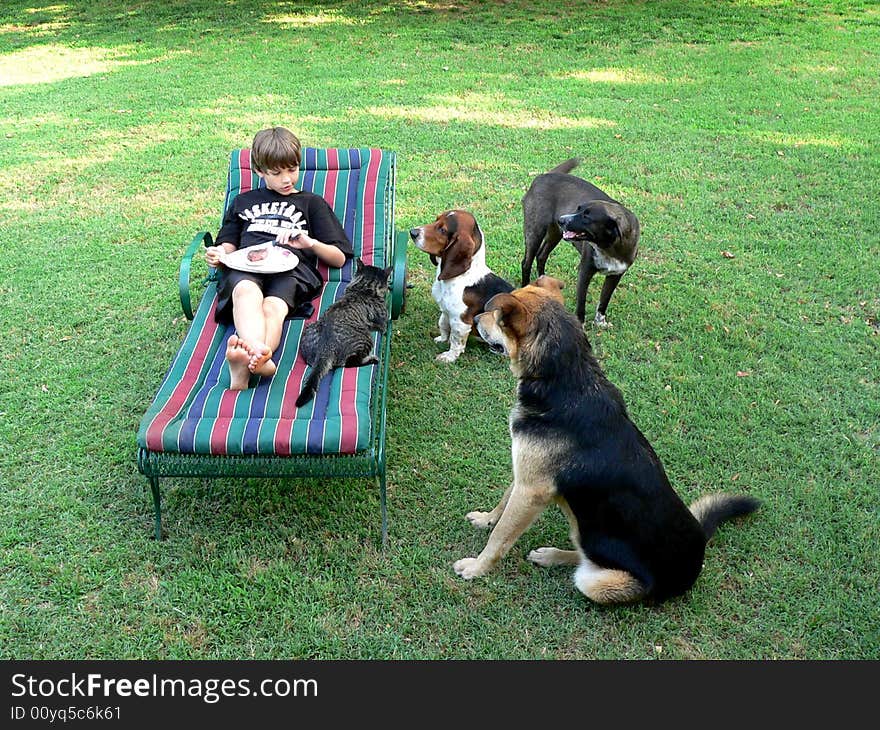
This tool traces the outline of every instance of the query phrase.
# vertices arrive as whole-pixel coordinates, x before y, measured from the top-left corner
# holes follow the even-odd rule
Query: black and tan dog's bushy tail
[[[732,495],[723,493],[702,496],[689,506],[691,512],[700,523],[706,536],[707,541],[712,537],[721,523],[725,521],[752,513],[760,507],[760,501],[755,498],[743,495]]]
[[[581,163],[581,158],[571,158],[553,168],[549,172],[554,173],[567,174]]]
[[[325,358],[318,361],[311,369],[304,383],[303,388],[296,401],[296,408],[301,407],[309,402],[314,398],[321,380],[333,369],[333,361],[329,358]]]

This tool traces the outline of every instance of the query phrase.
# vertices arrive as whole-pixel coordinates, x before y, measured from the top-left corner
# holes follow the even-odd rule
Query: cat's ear
[[[393,272],[393,266],[388,266],[384,271],[386,281],[390,280]]]
[[[356,273],[360,274],[363,270],[364,266],[364,264],[360,257],[356,258]]]

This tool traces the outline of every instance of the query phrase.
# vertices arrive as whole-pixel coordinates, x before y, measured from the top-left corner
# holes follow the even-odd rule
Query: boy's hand
[[[278,244],[289,246],[296,249],[309,249],[313,247],[317,241],[304,232],[283,231],[277,235],[276,240]]]
[[[205,256],[207,265],[212,268],[216,268],[220,264],[221,258],[225,253],[223,246],[212,246],[206,248]]]

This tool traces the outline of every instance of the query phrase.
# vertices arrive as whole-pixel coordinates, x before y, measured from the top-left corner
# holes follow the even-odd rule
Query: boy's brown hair
[[[299,167],[301,160],[301,145],[299,140],[292,132],[282,127],[274,127],[259,131],[254,138],[251,150],[251,158],[253,167],[260,172],[267,172],[286,168]]]

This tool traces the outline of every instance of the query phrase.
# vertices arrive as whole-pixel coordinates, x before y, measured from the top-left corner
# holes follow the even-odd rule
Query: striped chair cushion
[[[376,366],[337,369],[322,383],[314,400],[299,410],[294,405],[307,368],[298,351],[302,329],[341,296],[352,275],[352,260],[340,269],[319,268],[327,284],[315,303],[315,312],[310,320],[287,320],[274,358],[278,367],[275,377],[259,379],[256,386],[244,391],[229,391],[229,371],[225,358],[226,341],[235,329],[215,323],[216,289],[213,282],[208,284],[189,330],[138,430],[138,445],[151,451],[191,454],[243,455],[350,454],[365,450],[370,446],[373,426],[370,409]],[[353,244],[356,255],[369,265],[386,266],[390,207],[388,203],[392,158],[379,149],[305,149],[299,187],[321,194],[330,203]],[[247,191],[262,181],[251,169],[249,150],[236,150],[231,155],[225,207],[237,193]],[[382,347],[377,334],[376,348]]]

